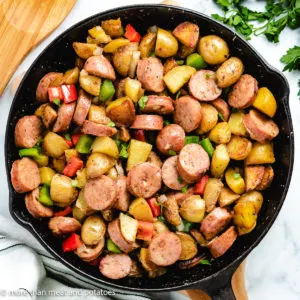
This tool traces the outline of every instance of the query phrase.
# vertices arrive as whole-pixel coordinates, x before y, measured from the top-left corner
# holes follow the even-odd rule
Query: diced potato
[[[85,185],[88,179],[87,170],[87,168],[83,168],[79,170],[76,173],[77,187],[79,188],[83,188]]]
[[[140,81],[139,81],[135,79],[127,78],[125,82],[124,91],[125,91],[125,95],[129,97],[132,101],[136,103],[139,99],[140,89],[141,89],[141,85]]]
[[[176,232],[176,234],[180,239],[182,245],[182,249],[181,254],[179,260],[188,260],[193,258],[197,253],[198,252],[196,243],[195,241],[189,234],[181,232]]]
[[[250,202],[238,202],[234,207],[233,223],[237,226],[237,228],[247,229],[254,228],[252,227],[256,224],[257,216],[256,211],[254,203]]]
[[[46,105],[44,109],[44,112],[42,118],[43,123],[45,127],[49,129],[55,121],[57,117],[57,113],[56,110],[49,105]]]
[[[220,194],[218,200],[218,204],[219,202],[220,207],[223,207],[231,204],[240,198],[240,195],[235,193],[230,189],[226,187],[223,187]]]
[[[115,159],[105,154],[101,153],[92,153],[89,157],[86,164],[88,178],[93,178],[98,177],[104,174],[111,168],[115,165],[116,161]]]
[[[227,122],[222,122],[220,123],[219,123],[210,131],[209,136],[208,136],[210,140],[217,144],[225,144],[229,142],[231,138],[231,133],[230,128]]]
[[[228,153],[230,158],[236,160],[243,160],[250,154],[252,147],[252,142],[247,139],[243,137],[233,135],[230,140],[227,146]]]
[[[190,22],[183,22],[178,25],[173,31],[173,35],[184,45],[188,47],[195,47],[198,41],[199,35],[199,29],[198,25],[195,24]]]
[[[165,58],[173,56],[177,53],[178,49],[178,42],[176,38],[172,35],[172,33],[166,30],[159,28],[158,27],[155,49],[155,54],[160,57]]]
[[[225,173],[225,179],[227,184],[232,191],[238,194],[240,194],[244,193],[245,189],[245,182],[241,175],[240,176],[240,172],[238,168],[234,169],[229,167]]]
[[[73,42],[73,47],[75,51],[78,56],[84,59],[88,59],[89,57],[97,55],[101,55],[102,51],[102,49],[98,46],[95,44],[82,43],[78,42]]]
[[[52,179],[55,174],[55,171],[52,169],[48,167],[41,167],[40,169],[39,167],[41,182],[41,184],[44,184],[50,186],[51,182]]]
[[[234,112],[232,112],[228,121],[228,123],[231,133],[235,135],[242,136],[248,136],[248,133],[243,123],[244,112],[240,110]]]
[[[84,70],[83,69],[80,73],[79,80],[80,87],[84,89],[87,92],[95,96],[99,96],[101,84],[101,78],[91,75],[90,75]]]
[[[118,177],[118,173],[116,169],[114,168],[116,167],[112,167],[106,174],[106,176],[107,176],[114,180],[117,180],[119,176]]]
[[[128,129],[122,126],[120,129],[120,132],[119,139],[124,142],[128,142],[129,141],[131,137],[130,138],[130,133]]]
[[[86,38],[86,43],[89,44],[99,44],[99,42],[94,38],[88,35]]]
[[[272,118],[273,118],[275,114],[277,109],[277,105],[275,97],[269,89],[265,87],[261,87],[258,91],[255,99],[252,105],[257,109],[268,116]]]
[[[256,189],[256,188],[261,182],[263,178],[264,174],[264,166],[246,166],[244,170],[245,180],[246,192]]]
[[[107,44],[108,43],[111,41],[111,37],[105,33],[105,32],[101,26],[96,26],[88,30],[89,35],[93,38],[99,43]]]
[[[144,198],[136,198],[130,205],[129,209],[129,213],[137,220],[152,222],[153,222],[153,217],[151,209],[147,202]]]
[[[88,116],[88,120],[89,120],[93,122],[106,125],[107,124],[111,121],[110,120],[106,115],[106,111],[104,106],[100,106],[92,104],[89,110]]]
[[[73,217],[77,219],[78,221],[82,222],[85,217],[95,212],[95,211],[88,206],[84,198],[84,194],[83,190],[81,190],[76,201],[72,211]]]
[[[205,103],[201,103],[201,113],[202,115],[200,125],[198,129],[197,128],[197,133],[201,135],[202,134],[209,132],[211,129],[215,127],[218,121],[218,112],[215,108],[215,107],[209,104]]]
[[[274,176],[274,171],[272,167],[270,166],[266,166],[264,172],[263,178],[261,182],[256,188],[256,190],[264,190],[269,187],[273,180]]]
[[[185,66],[178,66],[174,68],[166,74],[163,78],[166,85],[170,91],[174,94],[178,92],[182,86],[186,84],[194,73],[196,72],[196,69],[192,67],[183,65]]]
[[[139,259],[144,269],[148,271],[155,271],[159,269],[160,267],[155,264],[150,260],[149,253],[149,249],[147,248],[141,248],[140,251],[139,255]]]
[[[130,43],[131,42],[127,39],[123,38],[119,38],[111,41],[103,48],[103,51],[106,53],[114,53],[117,49]]]
[[[223,187],[223,184],[221,180],[219,179],[213,178],[209,178],[204,190],[203,198],[205,202],[206,212],[210,212],[215,208],[221,191]]]
[[[74,156],[78,157],[79,153],[78,153],[77,149],[73,148],[71,149],[66,149],[65,152],[66,161],[69,162],[70,159]]]
[[[145,162],[146,162],[152,149],[152,145],[147,143],[143,142],[133,139],[132,138],[129,144],[128,150],[127,171],[131,170],[134,166],[140,163]]]
[[[189,47],[182,44],[179,46],[179,50],[177,54],[179,58],[184,59],[188,56],[194,52],[195,52],[196,47]]]
[[[106,230],[106,225],[102,218],[95,214],[90,216],[84,221],[84,222],[81,228],[81,238],[84,243],[84,244],[89,245],[91,246],[96,245],[104,238]]]
[[[72,182],[71,178],[68,177],[63,175],[57,174],[55,174],[52,178],[50,186],[50,196],[56,206],[63,207],[70,205],[77,198],[78,194],[78,192],[76,188],[72,186]]]
[[[249,228],[240,227],[236,227],[237,231],[239,236],[247,234],[251,232],[256,226],[256,223],[258,222],[255,222],[252,227],[248,229]]]
[[[34,115],[39,117],[42,118],[44,114],[45,107],[49,105],[47,104],[43,104],[41,105],[35,110]]]
[[[175,198],[176,197],[168,197],[166,201],[163,202],[163,212],[164,216],[169,223],[175,226],[179,226],[181,223],[181,219],[179,213],[179,209],[178,204]]]
[[[101,137],[96,137],[91,147],[92,154],[93,153],[103,153],[114,158],[118,159],[119,155],[119,151],[117,145],[113,139],[109,137],[105,136]]]
[[[76,84],[77,84],[79,77],[79,73],[80,71],[78,67],[75,67],[75,68],[67,70],[64,74],[63,79],[64,83],[69,85]]]
[[[178,66],[178,65],[175,59],[173,58],[175,57],[171,57],[167,59],[164,64],[164,69],[163,73],[164,75],[166,74],[174,68]]]
[[[101,22],[101,26],[107,34],[111,36],[113,38],[122,36],[124,32],[124,30],[122,26],[121,19],[119,18],[117,19],[113,19],[105,20]]]
[[[147,162],[149,162],[155,165],[159,168],[163,167],[162,166],[162,162],[159,156],[153,151],[151,151],[148,157]]]
[[[56,158],[60,157],[63,155],[65,150],[69,149],[69,147],[64,138],[57,134],[53,132],[48,132],[44,138],[43,143],[43,147],[45,154],[51,157]]]
[[[255,142],[252,147],[252,149],[250,153],[246,159],[245,162],[246,165],[265,164],[271,164],[275,162],[275,158],[273,148],[273,144],[271,143],[261,144],[257,142]]]
[[[154,229],[153,236],[154,236],[160,233],[164,232],[168,232],[169,230],[167,226],[162,222],[157,220],[157,221],[154,222]]]
[[[193,228],[193,229],[190,230],[190,233],[201,247],[206,247],[208,243],[208,242],[202,234],[198,229]]]
[[[136,238],[138,226],[138,221],[131,217],[122,213],[120,215],[120,227],[122,235],[128,242],[134,242]]]
[[[252,191],[244,194],[240,197],[237,203],[246,203],[250,202],[254,204],[256,214],[258,214],[260,211],[263,204],[263,196],[260,192],[256,191]]]
[[[35,160],[39,167],[44,167],[48,166],[49,162],[49,157],[47,155],[42,154],[38,155],[39,156],[32,158]]]
[[[105,221],[110,222],[114,219],[115,214],[115,210],[113,208],[111,209],[102,210],[101,213],[102,216]]]
[[[227,148],[224,144],[221,144],[217,146],[216,147],[212,157],[211,166],[211,172],[213,176],[213,177],[218,178],[222,177],[230,161],[230,158],[228,153]]]
[[[154,32],[148,32],[141,40],[139,47],[139,51],[141,52],[141,58],[146,58],[150,56],[150,53],[154,51],[155,43],[157,34]]]
[[[62,173],[66,165],[66,161],[64,156],[57,158],[53,158],[52,161],[53,168],[59,173]]]
[[[190,222],[200,223],[203,219],[205,214],[205,201],[198,195],[192,195],[186,199],[182,202],[179,211],[180,215],[186,220]]]

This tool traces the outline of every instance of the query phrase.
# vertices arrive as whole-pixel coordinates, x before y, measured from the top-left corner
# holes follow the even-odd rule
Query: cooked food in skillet
[[[103,21],[89,30],[86,41],[74,42],[73,47],[77,56],[74,68],[63,73],[52,71],[41,78],[36,91],[37,108],[33,115],[25,116],[18,120],[15,129],[15,142],[21,157],[12,164],[11,181],[16,192],[24,194],[26,208],[33,218],[45,218],[50,231],[61,241],[63,252],[72,252],[85,262],[97,267],[104,276],[115,280],[130,276],[144,276],[155,277],[163,275],[170,265],[177,264],[179,268],[195,267],[204,255],[217,259],[228,251],[238,237],[254,230],[263,204],[263,191],[269,187],[275,175],[271,165],[275,162],[272,140],[278,135],[279,129],[273,120],[277,107],[275,98],[267,87],[261,87],[253,74],[246,74],[242,59],[231,56],[227,42],[217,35],[200,36],[200,30],[197,24],[182,22],[172,32],[153,25],[143,37],[132,25],[127,24],[124,31],[121,19]]]

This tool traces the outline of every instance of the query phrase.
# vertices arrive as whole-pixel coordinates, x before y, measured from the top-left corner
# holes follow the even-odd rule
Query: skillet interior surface
[[[6,165],[10,195],[10,211],[15,220],[31,231],[48,250],[70,268],[96,282],[128,290],[153,291],[179,289],[183,289],[209,278],[213,278],[223,270],[233,268],[256,246],[272,225],[281,207],[287,192],[293,167],[294,143],[291,118],[288,105],[289,87],[284,77],[277,71],[269,67],[259,54],[246,42],[226,27],[204,15],[185,9],[156,5],[141,5],[121,8],[105,12],[91,17],[75,25],[57,38],[47,47],[35,61],[26,74],[15,96],[10,112],[7,125],[5,145]],[[241,58],[245,66],[245,72],[253,75],[258,81],[260,86],[267,86],[273,93],[278,102],[278,109],[275,119],[280,129],[280,133],[274,142],[275,153],[277,161],[274,165],[275,177],[271,187],[264,194],[264,204],[259,216],[258,223],[255,229],[249,234],[238,238],[231,249],[222,257],[214,261],[211,266],[203,265],[187,270],[180,270],[175,267],[171,267],[167,274],[155,279],[143,278],[127,278],[116,281],[111,280],[102,276],[97,269],[83,262],[75,255],[71,253],[63,253],[61,247],[61,241],[53,236],[47,226],[47,221],[33,219],[26,210],[24,202],[24,195],[15,193],[10,182],[10,171],[13,161],[18,158],[18,153],[14,143],[13,134],[15,125],[18,119],[25,115],[32,114],[38,105],[35,101],[35,89],[42,76],[51,71],[58,71],[62,72],[74,66],[75,56],[72,46],[72,41],[84,41],[89,28],[100,24],[101,20],[121,17],[124,24],[130,23],[143,35],[149,26],[156,25],[171,29],[183,21],[190,21],[199,25],[201,35],[214,34],[220,35],[227,41],[232,56],[237,56]]]

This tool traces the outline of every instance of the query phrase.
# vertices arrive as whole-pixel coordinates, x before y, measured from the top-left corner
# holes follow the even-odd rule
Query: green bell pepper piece
[[[92,136],[86,135],[82,135],[79,140],[77,144],[76,143],[76,148],[79,153],[84,154],[88,154],[90,151],[90,149],[94,139]]]
[[[103,102],[104,102],[112,98],[113,97],[115,93],[115,89],[113,84],[111,80],[104,80],[101,86],[99,97],[99,100]]]
[[[39,199],[40,203],[46,206],[53,206],[54,203],[53,202],[50,196],[50,190],[49,186],[45,185],[44,185],[40,188]]]
[[[107,239],[107,247],[108,251],[109,251],[113,253],[122,253],[118,246],[114,244],[112,240],[110,239],[111,238]]]
[[[208,154],[210,158],[211,158],[214,152],[214,148],[209,138],[207,138],[203,139],[200,143],[201,145]]]
[[[197,70],[203,69],[204,68],[208,66],[202,57],[202,56],[197,53],[193,53],[188,56],[186,62],[187,65],[193,67]]]

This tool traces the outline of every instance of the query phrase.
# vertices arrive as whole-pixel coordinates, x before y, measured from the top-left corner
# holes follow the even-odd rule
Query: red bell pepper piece
[[[77,134],[72,134],[71,137],[72,142],[75,146],[77,144],[79,140],[82,135],[81,133],[75,133]]]
[[[157,202],[156,198],[151,198],[147,200],[147,202],[151,209],[153,216],[156,217],[161,215],[161,209]]]
[[[139,130],[135,130],[133,133],[134,138],[137,140],[144,142],[146,142],[145,131],[142,129],[137,129]]]
[[[65,141],[68,145],[71,149],[73,146],[73,145],[72,141],[65,139]]]
[[[69,215],[72,211],[72,208],[69,206],[66,207],[66,208],[60,211],[55,212],[54,215],[56,217],[61,216],[65,216]]]
[[[206,175],[202,177],[196,184],[194,190],[194,194],[197,194],[203,196],[206,184],[207,184],[209,177],[210,176]]]
[[[63,173],[66,176],[71,177],[75,176],[77,171],[82,168],[84,163],[83,162],[81,159],[76,156],[73,156],[69,161],[66,167],[64,168]]]
[[[65,240],[64,241],[62,245],[63,251],[64,252],[69,252],[75,250],[81,246],[82,244],[81,240],[79,235],[75,233],[73,233]]]
[[[147,241],[150,241],[152,238],[154,230],[154,224],[151,222],[142,221],[138,221],[138,225],[137,234],[136,238],[139,239]]]
[[[66,103],[70,103],[77,100],[77,93],[76,86],[74,85],[62,85],[61,88],[63,96],[64,102]]]
[[[62,86],[58,86],[56,87],[49,87],[48,89],[48,93],[49,101],[52,102],[56,99],[62,100],[63,99],[64,99],[63,93],[61,87]]]
[[[135,29],[132,25],[128,24],[125,29],[125,34],[124,36],[132,42],[138,42],[139,44],[141,37],[141,36]]]

